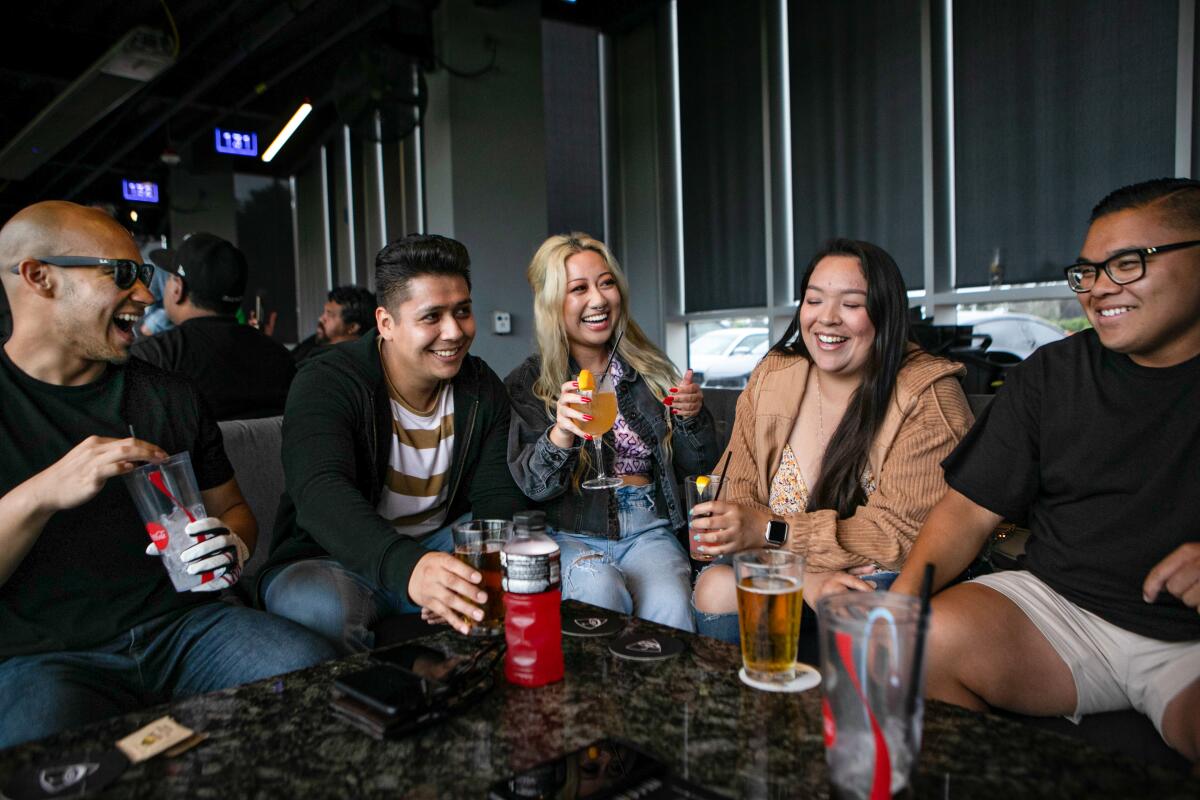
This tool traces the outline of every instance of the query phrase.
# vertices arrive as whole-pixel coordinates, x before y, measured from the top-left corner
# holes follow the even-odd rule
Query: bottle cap
[[[513,517],[514,528],[524,528],[531,532],[536,531],[544,531],[546,526],[545,519],[545,512],[540,510],[530,510],[515,513]]]

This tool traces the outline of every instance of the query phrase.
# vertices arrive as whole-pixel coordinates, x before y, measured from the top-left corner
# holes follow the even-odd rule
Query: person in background
[[[135,329],[152,297],[147,289],[154,268],[144,263],[128,232],[102,212],[65,202],[44,202],[19,211],[0,230],[0,278],[13,307],[14,333],[0,349],[0,634],[0,749],[110,716],[299,669],[332,658],[333,652],[320,638],[286,620],[223,602],[213,590],[232,586],[255,543],[257,529],[223,449],[221,434],[190,380],[128,357]],[[189,452],[208,517],[188,524],[187,533],[212,537],[182,553],[192,572],[215,570],[217,579],[177,594],[160,560],[146,554],[149,538],[130,494],[117,476],[180,452]]]
[[[788,329],[753,372],[738,401],[730,445],[731,460],[720,500],[695,506],[693,528],[701,551],[722,557],[698,576],[694,597],[699,632],[729,641],[738,641],[737,597],[730,557],[741,550],[766,547],[790,549],[806,558],[804,642],[815,644],[816,620],[811,610],[822,596],[839,591],[884,588],[904,563],[920,525],[947,488],[938,465],[969,429],[973,417],[957,377],[965,373],[963,366],[926,354],[909,341],[906,291],[899,268],[887,252],[867,242],[835,238],[811,259],[801,282],[799,310]]]
[[[176,251],[164,255],[157,265],[171,274],[164,291],[164,307],[175,328],[136,343],[131,349],[133,355],[166,370],[182,373],[191,377],[218,420],[247,419],[281,415],[296,368],[286,348],[255,328],[238,323],[235,314],[243,300],[249,268],[241,251],[229,242],[209,233],[196,233],[186,238]]]
[[[668,358],[649,340],[629,314],[629,284],[605,244],[579,232],[547,238],[532,259],[527,273],[534,297],[535,327],[538,350],[508,376],[506,383],[514,408],[508,443],[508,463],[521,490],[545,510],[552,535],[561,547],[563,596],[691,631],[690,560],[675,532],[688,524],[679,482],[684,475],[709,472],[717,455],[713,420],[689,371],[682,379]],[[618,410],[607,444],[613,473],[624,481],[616,490],[588,490],[580,486],[592,466],[585,444],[593,438],[579,427],[590,416],[570,406],[583,404],[576,376],[585,368],[599,380],[620,334],[611,368]]]
[[[1200,181],[1165,177],[1114,190],[1094,208],[1078,262],[1066,268],[1066,277],[1093,328],[1042,347],[1007,373],[1005,385],[958,448],[943,463],[950,490],[930,514],[893,590],[916,595],[927,563],[935,565],[935,590],[963,571],[1001,519],[1028,524],[1031,532],[1022,569],[989,574],[940,592],[932,603],[926,687],[928,696],[972,709],[1001,708],[1028,715],[1065,716],[1076,722],[1090,714],[1132,708],[1147,715],[1167,744],[1200,767],[1200,416],[1196,412],[1200,388]]]
[[[505,466],[505,443],[511,411],[500,379],[481,359],[467,355],[477,329],[471,303],[469,257],[462,243],[438,235],[411,235],[389,244],[375,258],[380,304],[375,310],[376,329],[303,364],[288,399],[283,428],[282,458],[286,482],[268,562],[262,569],[258,594],[267,609],[315,630],[346,653],[373,647],[375,622],[383,616],[421,611],[426,619],[441,619],[465,634],[484,613],[476,604],[486,601],[479,572],[453,557],[452,523],[470,518],[509,519],[526,504]]]
[[[334,345],[359,339],[375,326],[375,309],[378,305],[375,294],[364,288],[352,285],[339,286],[329,292],[323,311],[318,320],[316,332],[292,349],[292,357],[298,364]]]
[[[146,309],[138,332],[145,337],[150,337],[170,329],[173,325],[165,309],[163,299],[165,294],[166,286],[171,274],[164,269],[156,269],[150,286],[150,290],[155,302]],[[169,251],[161,248],[151,248],[147,256],[147,261],[154,264],[156,260],[170,259]]]

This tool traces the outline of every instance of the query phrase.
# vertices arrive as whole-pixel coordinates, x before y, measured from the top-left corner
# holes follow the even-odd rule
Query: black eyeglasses
[[[149,290],[156,266],[127,259],[114,259],[94,257],[77,257],[63,256],[61,257],[38,257],[33,260],[47,264],[65,268],[82,267],[112,267],[114,281],[118,288],[123,290],[131,288],[139,279]],[[19,274],[19,266],[14,266],[9,270],[14,274]]]
[[[1103,262],[1078,261],[1065,269],[1066,279],[1069,287],[1076,293],[1090,292],[1102,268],[1112,282],[1119,285],[1129,284],[1138,280],[1145,275],[1147,256],[1168,252],[1200,245],[1200,240],[1188,241],[1152,247],[1124,250],[1114,254]]]

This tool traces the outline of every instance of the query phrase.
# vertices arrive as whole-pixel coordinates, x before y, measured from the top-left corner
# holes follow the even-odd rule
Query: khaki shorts
[[[1077,706],[1070,720],[1077,724],[1084,715],[1133,708],[1148,716],[1161,734],[1164,711],[1172,699],[1200,677],[1200,641],[1167,642],[1139,635],[1112,624],[1070,602],[1028,571],[1012,570],[985,575],[972,581],[999,592],[1016,604],[1035,625],[1070,669],[1077,692]]]

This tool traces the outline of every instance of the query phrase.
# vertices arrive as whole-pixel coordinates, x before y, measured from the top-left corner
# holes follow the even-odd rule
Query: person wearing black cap
[[[164,292],[164,307],[175,328],[137,343],[131,348],[132,354],[166,370],[183,373],[191,377],[218,420],[246,419],[281,415],[296,367],[287,349],[253,327],[240,324],[234,316],[244,297],[249,269],[243,253],[228,241],[209,233],[193,233],[174,251],[156,251],[156,265],[171,274]]]

